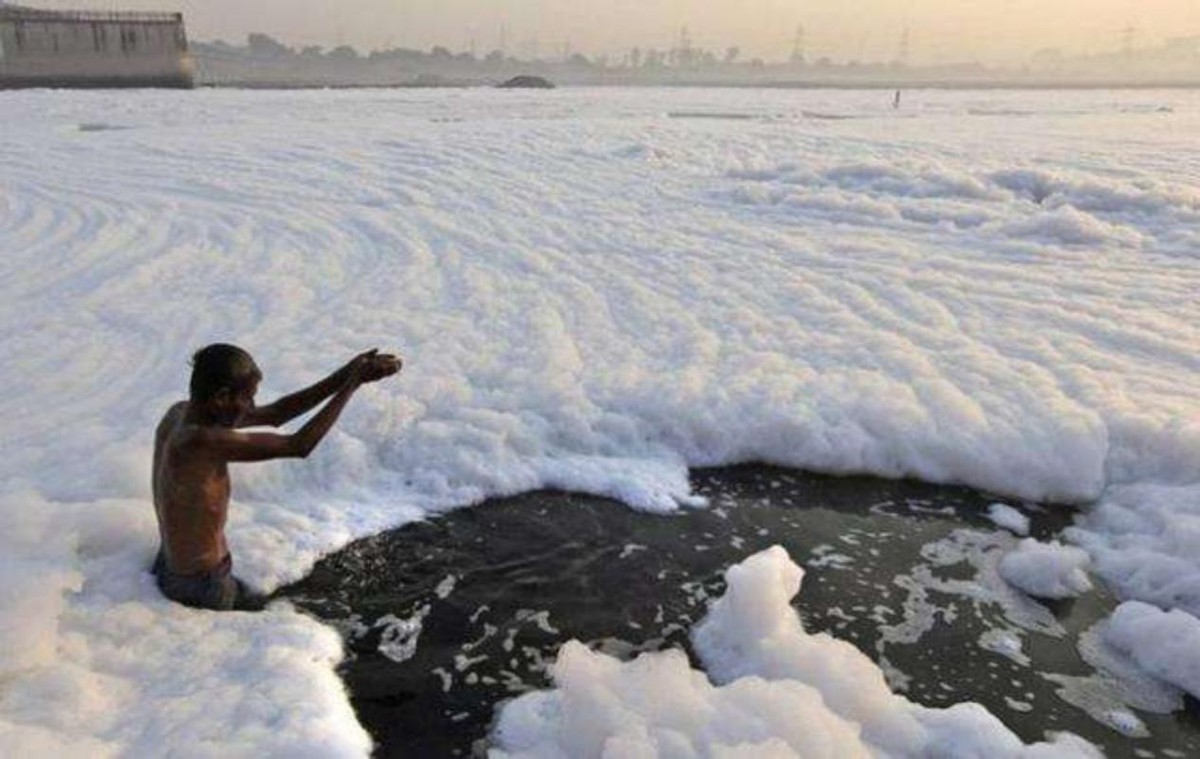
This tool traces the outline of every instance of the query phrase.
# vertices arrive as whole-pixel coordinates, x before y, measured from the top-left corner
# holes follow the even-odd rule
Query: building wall
[[[0,87],[41,86],[192,86],[194,65],[188,51],[182,20],[142,21],[121,20],[118,14],[88,16],[81,14],[82,19],[6,18],[0,14]]]

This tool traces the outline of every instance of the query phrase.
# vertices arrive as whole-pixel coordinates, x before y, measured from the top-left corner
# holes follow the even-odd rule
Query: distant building
[[[189,51],[181,13],[50,11],[0,3],[0,89],[28,87],[192,87],[195,67]]]

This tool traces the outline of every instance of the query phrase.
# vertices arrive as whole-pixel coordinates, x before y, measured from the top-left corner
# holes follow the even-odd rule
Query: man
[[[399,358],[372,350],[359,355],[319,383],[264,406],[255,406],[255,396],[262,374],[250,354],[234,345],[212,344],[194,354],[189,398],[170,407],[156,430],[153,469],[153,493],[162,544],[153,569],[159,587],[168,598],[192,607],[223,610],[261,608],[264,600],[252,596],[232,574],[232,561],[224,533],[230,497],[228,463],[307,457],[331,428],[358,386],[396,374],[402,368]],[[314,408],[329,397],[329,402],[295,433],[247,432],[240,428],[263,426],[278,427]]]

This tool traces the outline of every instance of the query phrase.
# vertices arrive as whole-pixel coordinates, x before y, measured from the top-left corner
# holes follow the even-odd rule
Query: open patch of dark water
[[[795,603],[809,632],[824,631],[852,642],[882,665],[894,689],[927,706],[943,706],[970,700],[981,702],[1027,742],[1044,738],[1047,731],[1070,730],[1102,746],[1109,757],[1200,757],[1200,717],[1195,702],[1146,683],[1107,675],[1118,664],[1098,658],[1090,628],[1116,605],[1102,589],[1069,602],[1038,604],[1007,587],[995,574],[995,563],[1017,540],[985,518],[989,503],[1005,502],[1030,516],[1032,536],[1049,540],[1072,521],[1070,510],[1025,505],[963,488],[861,477],[830,477],[757,465],[694,471],[694,490],[710,498],[710,507],[666,516],[645,515],[608,499],[561,492],[536,492],[492,501],[356,542],[320,561],[308,577],[276,594],[343,630],[349,655],[341,670],[359,719],[375,738],[378,756],[464,756],[481,751],[497,705],[521,693],[550,685],[545,672],[562,642],[575,638],[625,659],[647,650],[689,646],[687,632],[723,589],[722,571],[765,547],[780,543],[807,572]]]

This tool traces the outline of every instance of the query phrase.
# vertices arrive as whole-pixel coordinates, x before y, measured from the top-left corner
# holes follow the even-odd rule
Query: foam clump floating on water
[[[1025,538],[1001,559],[997,570],[1006,582],[1032,596],[1041,598],[1056,599],[1079,596],[1092,588],[1087,572],[1091,562],[1087,552],[1075,546],[1064,545],[1056,540],[1048,543],[1040,542],[1032,538]]]
[[[775,684],[750,676],[726,687],[713,686],[703,672],[692,669],[681,649],[642,655],[627,664],[605,654],[592,652],[576,640],[561,647],[553,672],[558,691],[525,695],[503,708],[494,737],[501,748],[492,752],[492,757],[584,757],[593,756],[648,757],[661,756],[698,757],[753,750],[769,756],[860,757],[872,755],[860,738],[858,726],[826,708],[818,692],[798,683]]]
[[[799,591],[804,573],[778,545],[754,555],[726,571],[727,590],[692,631],[693,642],[706,670],[693,670],[682,650],[646,653],[627,663],[572,642],[564,645],[551,672],[557,689],[523,695],[502,708],[492,735],[495,759],[542,759],[591,756],[700,757],[743,755],[790,757],[1101,757],[1095,746],[1069,733],[1056,734],[1049,742],[1026,745],[980,704],[964,703],[945,709],[924,708],[890,691],[879,667],[852,645],[823,633],[807,634],[790,601]]]
[[[1012,507],[1002,503],[994,503],[989,506],[988,517],[992,522],[1018,535],[1028,535],[1030,523],[1029,517]]]
[[[1109,645],[1133,659],[1142,670],[1165,682],[1187,691],[1195,697],[1200,699],[1200,619],[1178,609],[1164,611],[1152,605],[1137,601],[1126,601],[1120,605],[1105,624],[1102,637]]]

